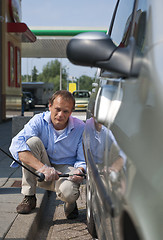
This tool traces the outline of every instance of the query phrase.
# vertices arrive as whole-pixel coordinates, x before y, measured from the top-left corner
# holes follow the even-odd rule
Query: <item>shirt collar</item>
[[[74,127],[74,123],[72,115],[71,117],[70,115],[67,127],[67,133],[69,133]],[[52,112],[49,111],[45,112],[44,119],[48,124],[52,124],[51,121],[51,113]]]
[[[51,113],[50,111],[46,111],[44,114],[44,119],[49,125],[51,122],[51,117],[50,119]]]

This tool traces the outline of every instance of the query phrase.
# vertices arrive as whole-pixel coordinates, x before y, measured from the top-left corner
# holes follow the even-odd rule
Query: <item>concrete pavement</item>
[[[80,188],[80,195],[77,201],[78,211],[79,209],[79,215],[77,219],[74,219],[70,220],[66,219],[64,212],[64,203],[58,199],[57,198],[55,194],[55,192],[51,192],[50,196],[49,196],[47,204],[44,211],[44,215],[43,215],[41,224],[37,235],[36,236],[35,240],[68,240],[69,239],[74,240],[72,239],[79,240],[93,240],[87,229],[86,216],[86,185],[87,184],[83,183]]]
[[[21,193],[21,167],[13,169],[9,167],[12,161],[10,158],[0,151],[0,214],[0,239],[9,239],[7,240],[17,239],[21,240],[26,239],[30,239],[30,240],[34,239],[35,234],[37,230],[39,222],[42,213],[48,197],[47,191],[41,189],[37,189],[37,207],[31,214],[25,215],[17,214],[16,210],[16,206],[22,201],[23,197]],[[10,119],[0,124],[0,147],[8,153],[10,153],[8,149],[10,145],[12,136],[12,120]]]

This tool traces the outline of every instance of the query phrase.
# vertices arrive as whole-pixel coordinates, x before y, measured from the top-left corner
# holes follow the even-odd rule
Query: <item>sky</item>
[[[117,0],[81,0],[83,1],[75,0],[22,0],[22,22],[26,23],[28,27],[33,26],[35,27],[40,26],[49,26],[70,27],[103,27],[108,29],[113,11]],[[78,66],[72,64],[66,59],[57,59],[62,61],[62,66],[66,67],[69,76],[78,77],[82,75],[87,75],[91,77],[94,77],[96,70],[95,68],[86,67]],[[40,59],[22,58],[22,74],[31,74],[31,71],[35,65],[39,73],[42,72],[42,68],[50,61],[55,59],[42,58]]]

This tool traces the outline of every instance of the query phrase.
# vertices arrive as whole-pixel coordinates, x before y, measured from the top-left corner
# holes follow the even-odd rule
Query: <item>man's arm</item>
[[[27,142],[28,139],[34,136],[40,136],[44,128],[43,114],[36,114],[36,115],[29,120],[29,121],[19,133],[13,138],[9,149],[13,157],[17,160],[19,160],[19,154],[17,153],[21,152],[30,151],[30,149],[26,142]]]
[[[45,176],[45,181],[52,181],[57,180],[59,179],[59,175],[57,175],[61,173],[57,171],[56,172],[55,168],[51,167],[45,165],[36,158],[33,155],[30,151],[23,151],[18,153],[19,157],[19,160],[25,164],[33,168],[37,171],[44,174]]]
[[[23,151],[18,153],[19,159],[20,161],[29,166],[33,168],[37,171],[45,165],[36,158],[34,156],[30,151]]]

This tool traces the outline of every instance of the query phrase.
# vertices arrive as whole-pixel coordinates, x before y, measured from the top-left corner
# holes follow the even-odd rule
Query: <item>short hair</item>
[[[72,110],[76,109],[75,108],[75,100],[72,94],[70,94],[72,93],[66,90],[59,90],[55,92],[49,99],[49,102],[52,106],[53,104],[53,103],[56,97],[61,96],[64,100],[71,101],[73,104],[73,109]]]

